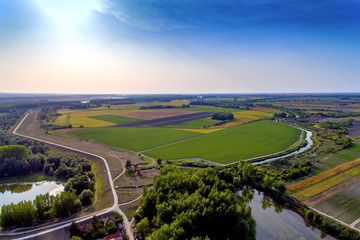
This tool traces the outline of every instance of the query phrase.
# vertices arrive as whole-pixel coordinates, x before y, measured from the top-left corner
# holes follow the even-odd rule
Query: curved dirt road
[[[43,229],[48,229],[44,231],[23,237],[18,239],[27,239],[42,235],[65,227],[68,227],[73,221],[80,222],[90,219],[95,215],[98,216],[114,211],[122,215],[126,232],[129,237],[129,239],[134,240],[133,235],[131,231],[130,223],[124,212],[119,208],[118,197],[115,190],[113,183],[109,166],[105,158],[95,154],[85,151],[70,147],[59,144],[41,139],[33,137],[18,133],[17,132],[19,128],[23,123],[26,118],[28,117],[29,113],[27,113],[20,122],[12,132],[15,135],[45,143],[54,146],[80,153],[95,157],[100,159],[104,162],[108,176],[113,197],[114,203],[112,207],[97,212],[73,219],[58,223],[46,226]],[[15,236],[20,234],[20,233],[14,233],[8,232],[10,233],[1,233],[0,236]],[[40,230],[42,229],[42,228],[36,228],[36,229],[20,232],[21,234],[25,234]],[[125,171],[124,171],[119,175],[121,176]]]

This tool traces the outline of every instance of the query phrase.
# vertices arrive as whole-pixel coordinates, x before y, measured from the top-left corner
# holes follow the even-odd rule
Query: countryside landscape
[[[80,238],[90,239],[105,236],[108,231],[121,234],[124,238],[185,239],[200,233],[199,238],[221,239],[223,235],[230,238],[261,239],[359,239],[360,213],[359,205],[360,137],[360,98],[359,94],[329,95],[318,94],[310,95],[227,95],[147,95],[77,101],[2,103],[2,163],[1,180],[4,194],[9,191],[16,195],[31,190],[34,186],[27,187],[31,182],[56,183],[60,186],[61,195],[41,195],[43,201],[57,202],[59,197],[70,198],[64,193],[73,193],[73,208],[66,213],[41,205],[31,198],[11,205],[4,204],[1,211],[2,237],[6,239],[17,238]],[[218,213],[217,225],[232,226],[235,216],[212,207],[203,202],[199,205],[184,205],[174,201],[195,202],[194,196],[211,199],[216,196],[217,201],[227,201],[226,207],[236,206],[239,217],[248,223],[225,232],[218,230],[213,232],[199,228],[188,230],[186,222],[169,225],[183,214],[209,207]],[[217,193],[206,193],[206,185],[210,179],[201,179],[203,175],[225,186],[217,189]],[[273,217],[289,225],[285,229],[280,226],[275,230],[267,224]],[[159,208],[153,209],[152,201],[158,202],[159,206],[169,207],[176,213],[170,218],[164,216],[168,210]],[[237,200],[220,197],[224,193],[239,196]],[[161,200],[155,197],[165,194],[175,194],[167,200]],[[178,227],[186,231],[166,230],[163,226]],[[196,187],[191,182],[194,177],[204,184]],[[187,219],[195,224],[198,217],[188,215]],[[31,205],[27,208],[19,206],[21,210],[15,210],[17,205],[26,203]],[[211,219],[211,211],[203,216],[205,222]],[[73,161],[82,163],[82,167],[72,168]],[[22,169],[15,169],[17,160],[23,163]],[[165,192],[164,188],[169,180],[173,182]],[[32,219],[24,222],[21,213]],[[84,182],[81,175],[92,176]],[[12,211],[20,211],[17,219]],[[111,219],[113,225],[105,225]],[[104,223],[105,227],[93,227]],[[273,211],[272,215],[264,211]]]
[[[186,0],[0,0],[0,239],[73,240],[360,240],[360,5],[360,0],[325,1],[275,0]]]

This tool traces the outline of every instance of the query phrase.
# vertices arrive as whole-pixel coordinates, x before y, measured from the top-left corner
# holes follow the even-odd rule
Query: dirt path
[[[360,176],[355,176],[345,181],[338,184],[331,188],[320,193],[305,200],[303,203],[309,206],[313,206],[323,201],[340,192],[344,189],[360,181]]]

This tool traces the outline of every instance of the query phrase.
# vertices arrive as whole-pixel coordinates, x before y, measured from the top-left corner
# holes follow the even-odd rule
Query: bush
[[[84,189],[86,190],[83,190],[79,196],[79,198],[81,202],[82,205],[84,206],[88,205],[92,203],[92,199],[94,196],[94,192],[89,189]]]

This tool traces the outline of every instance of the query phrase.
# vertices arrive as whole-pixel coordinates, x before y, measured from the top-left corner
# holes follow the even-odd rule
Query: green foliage
[[[80,201],[73,192],[67,192],[65,191],[58,195],[57,195],[54,201],[53,206],[53,211],[55,216],[60,217],[67,217],[75,213],[80,210],[81,205]]]
[[[7,145],[9,146],[4,146],[0,147],[0,161],[2,161],[7,158],[11,158],[20,159],[27,157],[29,154],[29,152],[25,146],[19,145]]]
[[[90,174],[78,174],[73,177],[69,179],[68,180],[65,186],[65,190],[67,191],[71,191],[75,192],[76,195],[80,195],[83,191],[87,189],[91,191],[94,191],[95,189],[95,183],[92,175]]]
[[[219,177],[219,173],[215,170],[211,169],[204,169],[184,171],[174,166],[166,166],[161,170],[161,175],[156,178],[152,190],[144,189],[144,195],[139,214],[141,215],[143,220],[140,221],[140,229],[144,230],[151,225],[153,229],[149,239],[189,239],[192,237],[208,237],[212,239],[224,239],[228,238],[233,239],[255,239],[254,227],[254,223],[251,217],[250,211],[246,211],[246,205],[244,201],[236,201],[233,195],[234,188]]]
[[[215,112],[214,114],[213,112],[212,119],[217,120],[233,120],[234,118],[234,114],[231,112]]]
[[[303,176],[308,175],[311,171],[311,162],[307,160],[306,161],[299,163],[294,164],[293,166],[285,169],[280,169],[275,172],[274,176],[279,179],[286,180],[292,180],[297,179]]]
[[[82,205],[84,206],[88,205],[92,203],[92,200],[94,196],[94,192],[89,189],[84,189],[86,190],[83,190],[79,196],[79,198],[81,202]]]
[[[42,220],[48,219],[50,217],[49,212],[53,205],[55,197],[54,196],[49,194],[50,193],[45,193],[47,194],[43,194],[37,195],[33,202],[34,205],[36,210],[36,213],[39,219]]]
[[[18,227],[22,227],[29,226],[33,225],[33,224],[36,219],[36,212],[34,206],[31,201],[21,201],[21,202],[17,204],[13,204],[13,203],[7,205],[3,205],[1,209],[0,222],[1,226],[5,228],[14,227],[12,226]]]

